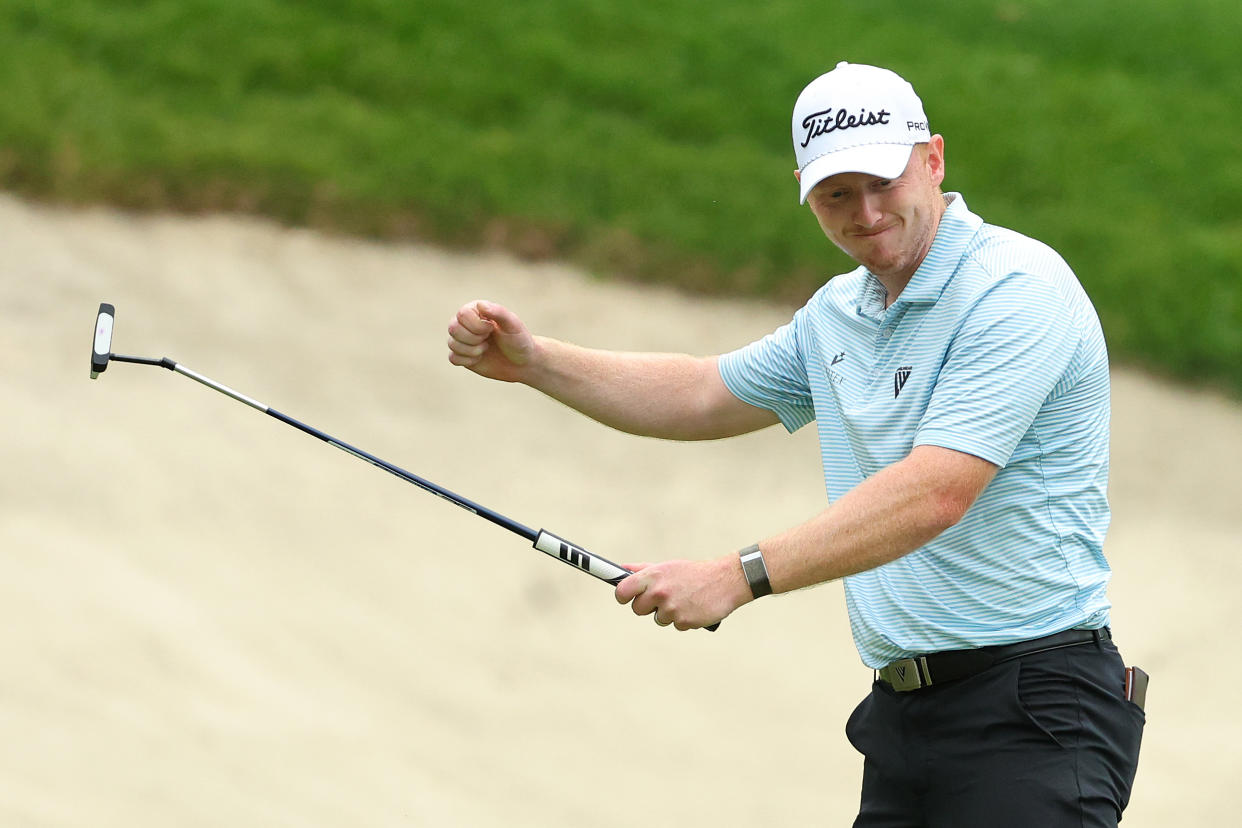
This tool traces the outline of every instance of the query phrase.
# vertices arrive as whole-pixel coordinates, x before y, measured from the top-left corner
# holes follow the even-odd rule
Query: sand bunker
[[[852,649],[838,584],[743,607],[718,633],[665,631],[615,605],[609,588],[531,550],[521,539],[213,392],[159,369],[115,364],[97,383],[88,380],[88,340],[99,301],[117,305],[116,351],[171,358],[518,520],[554,531],[613,560],[715,556],[804,518],[824,506],[813,433],[772,430],[734,440],[689,446],[614,434],[524,388],[488,383],[447,364],[444,325],[461,302],[485,296],[512,305],[539,332],[605,348],[715,352],[747,342],[783,322],[789,311],[763,303],[686,298],[670,291],[603,282],[559,266],[333,238],[235,218],[132,217],[111,211],[46,209],[0,196],[0,403],[4,426],[0,441],[0,824],[64,826],[648,826],[847,825],[856,809],[860,761],[843,736],[843,723],[872,680]],[[1114,376],[1113,625],[1124,655],[1152,673],[1148,731],[1127,827],[1225,824],[1236,813],[1230,790],[1242,773],[1242,726],[1235,701],[1242,667],[1229,649],[1242,566],[1242,406],[1119,371]]]

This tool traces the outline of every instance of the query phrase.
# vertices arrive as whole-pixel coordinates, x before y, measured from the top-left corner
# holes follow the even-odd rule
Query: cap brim
[[[914,144],[869,144],[848,148],[829,153],[813,160],[802,169],[800,175],[800,203],[804,203],[810,191],[824,179],[840,173],[855,172],[887,179],[896,179],[904,172],[913,151]]]

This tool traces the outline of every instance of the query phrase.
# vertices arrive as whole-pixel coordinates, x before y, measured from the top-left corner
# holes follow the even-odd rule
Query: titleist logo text
[[[831,132],[866,126],[888,124],[890,113],[884,109],[874,113],[862,108],[857,115],[847,113],[844,109],[834,110],[830,108],[819,112],[812,113],[803,119],[802,126],[806,131],[806,136],[801,145],[804,149],[815,138]]]

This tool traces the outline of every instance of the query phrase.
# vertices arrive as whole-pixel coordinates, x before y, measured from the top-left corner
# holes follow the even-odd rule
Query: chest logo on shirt
[[[845,377],[835,366],[846,358],[846,352],[840,352],[833,357],[830,363],[826,368],[826,372],[829,380],[835,385],[842,385],[845,381]]]
[[[894,376],[894,399],[896,399],[908,380],[912,372],[912,366],[903,366],[896,369]]]

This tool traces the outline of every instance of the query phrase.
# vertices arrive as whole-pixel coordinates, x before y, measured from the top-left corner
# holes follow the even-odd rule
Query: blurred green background
[[[0,188],[59,203],[112,203],[126,208],[249,212],[334,231],[466,247],[499,245],[524,256],[564,258],[602,274],[672,283],[692,291],[757,295],[795,303],[851,264],[830,245],[796,197],[788,118],[803,84],[843,59],[889,66],[912,80],[947,147],[948,189],[960,190],[984,219],[1041,238],[1063,253],[1096,301],[1115,360],[1242,395],[1242,161],[1235,145],[1242,134],[1242,76],[1235,50],[1242,39],[1242,12],[1236,0],[1099,0],[1076,4],[1038,0],[927,0],[921,3],[692,0],[662,4],[549,0],[4,0],[0,25]]]

